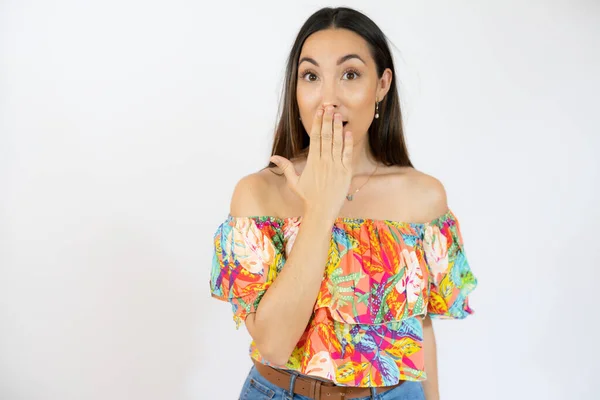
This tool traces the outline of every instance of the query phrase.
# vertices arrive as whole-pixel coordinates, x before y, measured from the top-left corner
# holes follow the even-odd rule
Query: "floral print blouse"
[[[468,294],[478,285],[466,259],[458,221],[453,212],[449,211],[426,224],[355,218],[338,218],[332,228],[329,255],[313,313],[303,334],[285,365],[276,365],[262,358],[253,341],[250,346],[250,354],[255,360],[274,367],[291,370],[310,376],[331,380],[338,385],[370,387],[394,385],[400,380],[425,381],[422,318],[426,315],[436,318],[462,319],[473,312],[468,304]],[[214,235],[214,253],[210,281],[211,296],[231,303],[237,329],[249,314],[256,311],[262,297],[282,269],[294,243],[303,217],[280,218],[267,216],[251,217],[234,217],[229,214]]]

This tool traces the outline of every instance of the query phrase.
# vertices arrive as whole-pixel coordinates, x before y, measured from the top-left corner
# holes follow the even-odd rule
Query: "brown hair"
[[[401,107],[395,79],[396,75],[392,56],[385,35],[373,21],[365,15],[355,10],[345,7],[331,8],[327,7],[319,10],[309,17],[301,28],[292,47],[287,61],[286,78],[282,94],[283,106],[277,125],[271,155],[278,155],[291,160],[300,156],[308,149],[310,138],[299,118],[296,90],[299,58],[303,44],[310,35],[318,31],[328,29],[348,29],[358,34],[367,42],[380,79],[386,67],[391,69],[393,76],[390,89],[379,105],[379,119],[374,119],[368,130],[368,139],[371,151],[376,160],[386,165],[413,166],[410,160],[404,137]],[[271,161],[267,167],[276,167]]]

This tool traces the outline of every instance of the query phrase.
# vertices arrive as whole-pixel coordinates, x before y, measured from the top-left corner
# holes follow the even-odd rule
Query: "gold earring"
[[[375,118],[378,119],[379,117],[379,104],[378,99],[376,99],[376,103]]]

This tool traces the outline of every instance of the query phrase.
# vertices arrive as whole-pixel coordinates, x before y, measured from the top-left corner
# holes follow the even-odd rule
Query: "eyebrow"
[[[340,57],[337,61],[336,65],[339,65],[348,60],[351,59],[355,58],[360,60],[361,61],[366,65],[366,63],[359,55],[355,54],[347,54],[347,55]],[[301,58],[298,64],[299,66],[302,62],[306,61],[311,63],[318,67],[319,67],[319,64],[312,58],[308,57],[305,57]]]

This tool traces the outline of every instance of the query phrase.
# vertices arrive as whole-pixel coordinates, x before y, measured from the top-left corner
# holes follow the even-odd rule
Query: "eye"
[[[314,82],[316,80],[317,76],[312,70],[306,70],[299,74],[299,76],[304,80],[308,80],[305,78],[309,77],[308,81],[310,82]],[[345,71],[343,75],[344,76],[348,75],[352,77],[351,79],[345,79],[348,80],[355,80],[362,75],[355,69],[351,68]],[[314,79],[309,78],[314,76]]]
[[[349,69],[344,72],[344,75],[346,75],[348,74],[353,76],[353,79],[348,79],[351,80],[356,80],[359,76],[360,78],[360,74],[357,70],[353,69]]]
[[[306,80],[307,75],[308,76],[312,76],[316,78],[316,74],[314,74],[314,72],[310,70],[303,71],[300,75],[303,80]],[[310,79],[307,81],[311,82],[315,81]]]

